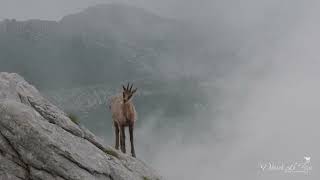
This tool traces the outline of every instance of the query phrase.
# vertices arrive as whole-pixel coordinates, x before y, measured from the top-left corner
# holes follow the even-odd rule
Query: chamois
[[[125,127],[129,127],[130,138],[131,146],[131,153],[133,157],[136,157],[135,153],[134,144],[134,139],[133,134],[134,124],[137,118],[137,113],[135,109],[135,107],[132,101],[133,94],[137,91],[137,87],[133,90],[132,91],[133,84],[130,86],[129,82],[126,88],[123,84],[122,86],[123,90],[122,94],[117,95],[112,97],[111,100],[109,108],[110,108],[112,115],[113,123],[115,130],[115,147],[118,151],[119,147],[119,132],[120,134],[120,147],[122,152],[126,154],[125,133]]]

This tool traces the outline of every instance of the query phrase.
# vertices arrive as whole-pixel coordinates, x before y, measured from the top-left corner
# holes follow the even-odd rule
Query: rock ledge
[[[37,89],[28,83],[18,74],[1,72],[0,77],[0,179],[11,180],[158,180],[163,179],[154,170],[146,165],[141,161],[124,154],[106,145],[98,138],[88,130],[72,122],[65,113],[42,96]]]

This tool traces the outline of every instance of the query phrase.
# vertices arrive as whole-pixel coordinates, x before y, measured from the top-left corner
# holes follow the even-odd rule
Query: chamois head
[[[129,101],[132,97],[133,95],[137,90],[137,89],[136,87],[133,91],[132,89],[133,85],[132,83],[129,89],[129,86],[130,84],[128,83],[126,88],[124,85],[122,86],[123,90],[123,102],[125,103]]]

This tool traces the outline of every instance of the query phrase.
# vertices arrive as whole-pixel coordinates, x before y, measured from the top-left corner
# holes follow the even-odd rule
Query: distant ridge
[[[204,64],[199,62],[204,56],[197,58],[204,50],[203,40],[192,27],[181,21],[161,17],[142,8],[121,4],[100,4],[86,9],[80,12],[65,16],[60,21],[30,20],[25,21],[7,20],[0,22],[0,46],[1,50],[0,55],[1,71],[17,72],[28,79],[39,87],[70,87],[104,83],[106,81],[119,82],[129,78],[136,79],[158,79],[164,77],[174,77],[192,74],[197,69],[204,69],[196,66]]]

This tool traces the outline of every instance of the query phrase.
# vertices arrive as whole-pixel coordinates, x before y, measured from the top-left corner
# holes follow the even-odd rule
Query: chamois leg
[[[133,124],[130,124],[129,127],[130,138],[131,148],[131,153],[133,157],[136,157],[135,153],[134,144],[133,129]]]
[[[115,149],[119,150],[117,149],[119,149],[119,128],[118,123],[114,121],[115,135]]]
[[[126,147],[125,138],[125,126],[122,125],[120,128],[120,139],[121,151],[124,153],[126,153],[126,149],[125,145]]]

